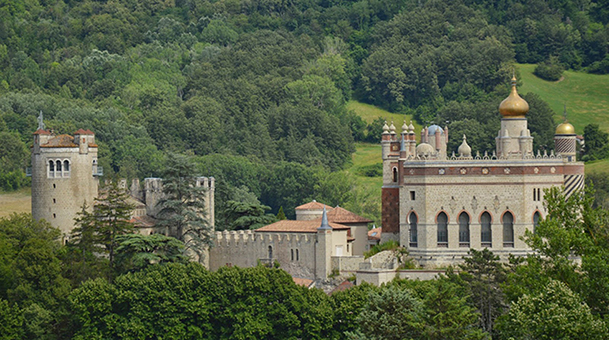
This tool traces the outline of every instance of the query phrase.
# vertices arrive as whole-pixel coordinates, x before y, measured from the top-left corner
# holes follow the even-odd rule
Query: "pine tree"
[[[283,210],[283,206],[280,206],[279,210],[276,217],[279,220],[286,220],[287,218]]]
[[[166,228],[171,235],[184,242],[187,251],[191,251],[197,254],[200,258],[203,254],[205,248],[212,245],[212,229],[205,218],[206,210],[205,198],[206,194],[206,188],[197,185],[196,166],[186,155],[170,154],[163,178],[163,190],[164,198],[159,201],[159,209],[157,226]]]

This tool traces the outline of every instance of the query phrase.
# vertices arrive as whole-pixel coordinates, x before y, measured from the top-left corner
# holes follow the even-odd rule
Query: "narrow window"
[[[393,182],[398,182],[398,169],[394,167],[393,170]]]
[[[442,212],[438,215],[437,220],[437,246],[440,247],[448,247],[448,233],[447,228],[448,220],[447,215],[443,212]]]
[[[514,240],[513,223],[514,219],[512,214],[510,212],[506,212],[503,216],[503,246],[506,247],[514,247]]]
[[[64,160],[63,165],[64,177],[69,177],[70,173],[70,165],[68,160]]]
[[[541,189],[539,188],[537,188],[537,197],[538,201],[541,201],[542,199],[541,193]]]
[[[410,226],[409,230],[410,238],[410,244],[409,242],[410,247],[416,247],[418,246],[417,237],[417,217],[415,213],[414,212],[409,215],[409,222]]]
[[[299,261],[299,251],[300,250],[296,249],[296,261]]]
[[[53,188],[56,188],[56,184],[53,184]]]
[[[54,161],[49,161],[49,172],[48,177],[51,178],[55,177],[55,170]]]
[[[272,246],[269,245],[268,248],[268,258],[271,259],[273,258],[273,251]]]
[[[53,218],[56,218],[56,214],[54,212],[53,214]]]
[[[294,249],[291,249],[291,261],[294,261]]]
[[[533,219],[533,233],[537,232],[536,231],[536,227],[538,226],[541,216],[540,218],[540,214],[537,210],[534,214]]]
[[[413,202],[416,198],[416,194],[415,191],[410,191],[410,198]]]
[[[486,212],[482,214],[481,219],[481,246],[484,247],[492,247],[492,235],[491,222],[491,218],[490,213]]]
[[[469,228],[470,220],[468,213],[462,212],[459,216],[459,246],[462,247],[469,247],[470,245],[470,232]]]
[[[56,203],[56,199],[54,197],[53,199],[53,203],[55,204]]]
[[[533,201],[537,201],[537,192],[536,188],[533,188]]]
[[[60,173],[61,173],[62,169],[62,162],[58,160],[57,162],[56,160],[56,171]]]

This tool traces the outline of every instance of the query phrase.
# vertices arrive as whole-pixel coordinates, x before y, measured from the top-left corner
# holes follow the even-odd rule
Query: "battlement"
[[[215,236],[215,247],[233,247],[250,243],[257,243],[266,244],[270,243],[281,244],[305,244],[314,243],[316,239],[316,235],[314,234],[308,235],[288,233],[257,232],[254,230],[240,230],[236,231],[216,231]]]
[[[508,156],[502,156],[498,157],[494,151],[490,156],[486,151],[482,157],[478,151],[475,156],[469,157],[456,156],[454,152],[451,156],[444,159],[439,157],[439,153],[434,153],[418,155],[417,156],[411,155],[403,159],[405,162],[418,161],[431,161],[454,162],[482,161],[495,162],[530,160],[542,161],[561,162],[567,159],[561,155],[556,155],[552,149],[549,154],[545,150],[543,155],[539,149],[536,155],[530,154],[515,154]],[[398,154],[393,156],[397,158]]]

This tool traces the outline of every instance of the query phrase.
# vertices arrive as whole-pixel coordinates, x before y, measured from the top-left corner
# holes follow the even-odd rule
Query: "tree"
[[[584,136],[585,144],[583,161],[592,160],[603,159],[609,155],[609,150],[607,146],[609,143],[609,134],[600,130],[599,124],[588,124],[584,129]]]
[[[266,225],[276,222],[277,220],[274,215],[264,213],[271,208],[261,204],[233,201],[226,201],[225,208],[223,213],[225,221],[227,224],[227,230],[242,230],[257,229]]]
[[[417,298],[413,291],[395,286],[389,286],[379,292],[372,292],[370,293],[368,302],[356,320],[359,325],[359,330],[356,332],[346,332],[347,336],[352,339],[391,340],[414,339],[418,339],[423,337],[425,327],[424,318],[425,309],[421,300]]]
[[[175,238],[159,234],[145,235],[135,234],[120,235],[117,239],[119,245],[116,250],[118,266],[121,268],[121,272],[136,271],[141,270],[153,264],[174,263],[185,263],[189,260],[184,254],[184,244]]]
[[[545,340],[582,339],[605,339],[609,330],[602,320],[594,317],[586,303],[564,283],[551,279],[541,292],[524,295],[511,305],[509,312],[503,317],[498,327],[504,337],[517,340],[534,339]]]
[[[276,216],[276,219],[279,220],[286,220],[287,218],[283,210],[283,206],[280,206],[279,210]]]
[[[177,154],[169,154],[163,177],[163,190],[164,198],[159,201],[158,226],[167,228],[169,233],[185,244],[186,249],[192,251],[200,257],[202,256],[205,248],[212,245],[212,228],[205,218],[206,212],[206,188],[197,185],[196,166],[188,156]]]

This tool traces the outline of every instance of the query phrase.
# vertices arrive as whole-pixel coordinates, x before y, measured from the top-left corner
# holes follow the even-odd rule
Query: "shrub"
[[[361,176],[372,177],[381,177],[383,173],[383,167],[382,163],[378,163],[370,165],[362,166],[357,169],[357,174]]]
[[[555,57],[552,57],[544,62],[538,64],[535,68],[533,73],[538,77],[545,80],[552,81],[556,81],[561,78],[564,71],[564,68],[558,61]]]

